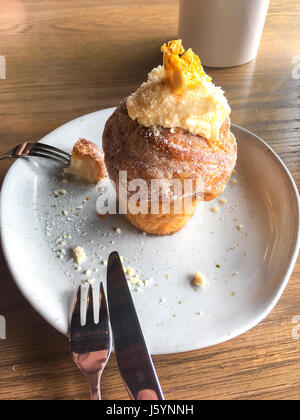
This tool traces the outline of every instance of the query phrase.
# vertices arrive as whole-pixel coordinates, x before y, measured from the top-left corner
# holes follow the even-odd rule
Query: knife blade
[[[118,252],[114,252],[109,255],[107,274],[107,293],[112,333],[113,333],[114,345],[118,365],[123,381],[132,400],[164,400],[164,398],[154,366],[146,344],[130,292]]]

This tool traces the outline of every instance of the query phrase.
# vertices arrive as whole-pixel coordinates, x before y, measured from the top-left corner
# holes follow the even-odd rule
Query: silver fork
[[[99,298],[100,302],[99,313],[99,323],[95,325],[94,318],[94,309],[93,294],[91,286],[89,287],[88,296],[86,318],[86,323],[83,327],[81,324],[81,287],[79,287],[75,301],[72,317],[70,331],[70,341],[73,360],[77,366],[86,377],[90,387],[90,392],[92,400],[101,400],[100,385],[101,376],[109,358],[111,353],[112,346],[107,305],[103,286],[101,281]]]
[[[64,151],[52,146],[38,142],[34,143],[26,142],[25,143],[18,145],[9,151],[1,155],[0,156],[0,160],[8,158],[22,158],[31,156],[45,158],[54,160],[68,166],[70,163],[71,156]]]

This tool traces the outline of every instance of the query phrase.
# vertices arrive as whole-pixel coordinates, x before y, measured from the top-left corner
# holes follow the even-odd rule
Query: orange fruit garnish
[[[186,89],[195,87],[204,80],[211,81],[210,77],[205,74],[199,58],[190,48],[185,52],[181,40],[168,41],[168,44],[164,44],[161,48],[163,55],[163,63],[166,74],[167,83],[170,85],[172,92],[178,95]]]

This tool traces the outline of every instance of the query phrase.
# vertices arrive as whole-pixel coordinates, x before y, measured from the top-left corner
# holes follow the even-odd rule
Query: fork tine
[[[93,290],[91,286],[89,286],[87,305],[86,326],[87,325],[95,324],[94,323],[94,309],[93,294]]]
[[[109,358],[111,353],[112,341],[109,324],[107,306],[102,283],[101,282],[99,295],[100,301],[100,311],[102,323],[94,324],[94,313],[93,290],[89,285],[86,313],[87,320],[85,326],[77,326],[78,316],[80,316],[80,295],[78,290],[71,323],[70,340],[70,345],[73,359],[76,365],[86,377],[90,386],[91,398],[94,400],[101,400],[100,383],[101,376]],[[81,291],[85,290],[83,287]]]
[[[108,314],[108,308],[104,290],[102,281],[101,283],[100,281],[100,285],[99,304],[99,322],[105,322],[108,324],[109,315]]]
[[[56,161],[62,163],[69,166],[70,160],[62,156],[55,156],[55,155],[48,152],[43,153],[38,151],[33,150],[30,154],[30,156],[38,157],[55,160]]]
[[[57,157],[61,159],[62,158],[67,160],[70,161],[71,157],[70,155],[62,150],[53,147],[43,143],[33,143],[32,146],[32,152],[36,152],[43,153],[47,155],[49,155]]]
[[[65,151],[55,147],[48,145],[44,143],[36,143],[34,147],[36,149],[38,149],[42,151],[51,151],[59,154],[62,155],[67,158],[70,159],[70,154],[66,152]]]
[[[71,329],[80,327],[81,325],[81,286],[79,286],[75,300],[74,305],[72,316],[71,325]]]

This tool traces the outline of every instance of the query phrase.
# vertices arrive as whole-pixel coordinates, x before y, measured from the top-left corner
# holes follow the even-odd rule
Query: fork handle
[[[98,373],[87,374],[87,379],[89,384],[90,390],[91,399],[96,401],[100,401],[101,400],[100,385],[100,374]]]
[[[101,401],[101,399],[100,388],[97,390],[93,391],[91,390],[90,392],[91,396],[91,400],[97,401]]]
[[[0,160],[6,159],[9,158],[14,158],[23,157],[26,155],[22,153],[26,150],[27,145],[29,145],[29,143],[25,143],[14,147],[14,148],[0,155]]]
[[[11,153],[9,152],[7,152],[1,155],[0,156],[0,160],[3,160],[8,158],[12,158]]]

